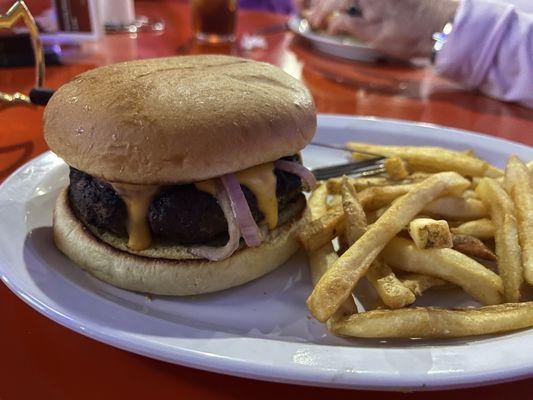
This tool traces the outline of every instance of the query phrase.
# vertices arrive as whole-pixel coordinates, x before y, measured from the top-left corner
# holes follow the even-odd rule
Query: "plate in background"
[[[348,36],[335,36],[313,31],[310,27],[306,19],[303,19],[297,16],[292,16],[288,21],[288,27],[292,32],[308,41],[315,49],[323,53],[354,61],[373,62],[384,60],[390,58],[368,45]]]

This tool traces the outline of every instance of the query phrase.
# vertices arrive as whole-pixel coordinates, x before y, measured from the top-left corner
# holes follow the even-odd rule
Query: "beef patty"
[[[150,205],[148,215],[149,226],[154,237],[172,240],[178,244],[202,244],[220,241],[227,235],[227,223],[223,213],[215,197],[197,189],[194,184],[166,186],[155,197]],[[69,201],[77,217],[85,223],[121,236],[127,236],[127,210],[124,202],[109,183],[97,179],[83,172],[71,167],[70,172]],[[276,169],[275,173],[277,180],[276,193],[280,212],[290,204],[298,201],[301,197],[302,184],[298,176]],[[260,222],[264,217],[258,208],[255,196],[246,186],[240,185],[256,222]],[[299,161],[297,156],[283,158],[292,161]]]

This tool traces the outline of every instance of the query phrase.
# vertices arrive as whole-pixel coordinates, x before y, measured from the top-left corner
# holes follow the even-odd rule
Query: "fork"
[[[369,153],[363,153],[367,155],[374,156],[373,158],[326,167],[317,168],[312,170],[317,180],[326,180],[335,177],[345,175],[353,177],[362,177],[380,174],[385,172],[384,161],[387,158],[379,154]],[[317,146],[350,152],[351,154],[352,151],[344,147],[330,144],[316,142],[312,142],[311,144]]]
[[[312,170],[317,180],[324,180],[345,175],[353,177],[363,177],[377,175],[385,172],[384,161],[386,157],[377,157],[375,158],[336,165],[328,167],[317,168]]]

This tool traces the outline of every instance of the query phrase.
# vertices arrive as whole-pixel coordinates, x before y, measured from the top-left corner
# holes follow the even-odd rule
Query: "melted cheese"
[[[112,186],[126,204],[128,215],[127,231],[129,236],[128,243],[128,247],[135,251],[143,250],[149,247],[151,243],[151,234],[147,216],[148,212],[149,206],[154,196],[159,190],[159,186],[151,185],[139,185],[120,183],[112,183]]]
[[[209,180],[200,181],[195,183],[195,185],[198,190],[206,192],[210,194],[214,197],[216,197],[216,190],[215,183],[213,179],[207,179]]]
[[[263,164],[244,170],[236,172],[235,175],[238,181],[252,191],[256,198],[258,207],[265,217],[265,220],[271,230],[277,226],[278,222],[278,204],[276,194],[276,177],[274,173],[274,166],[272,162]],[[216,191],[213,179],[207,180],[195,183],[196,189],[209,193],[215,197]]]

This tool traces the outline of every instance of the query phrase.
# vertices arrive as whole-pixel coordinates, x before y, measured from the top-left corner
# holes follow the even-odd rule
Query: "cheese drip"
[[[244,170],[236,172],[235,175],[239,183],[247,187],[256,197],[258,208],[263,214],[266,222],[270,230],[274,229],[278,223],[278,204],[276,194],[276,177],[274,173],[274,163],[273,162],[263,164]],[[196,189],[209,193],[214,196],[216,192],[213,178],[208,180],[195,183]]]
[[[159,189],[159,186],[151,185],[140,185],[121,183],[112,183],[112,186],[126,204],[128,215],[127,231],[129,236],[127,247],[135,251],[140,251],[149,247],[151,243],[151,234],[147,216],[150,204],[153,198]]]

